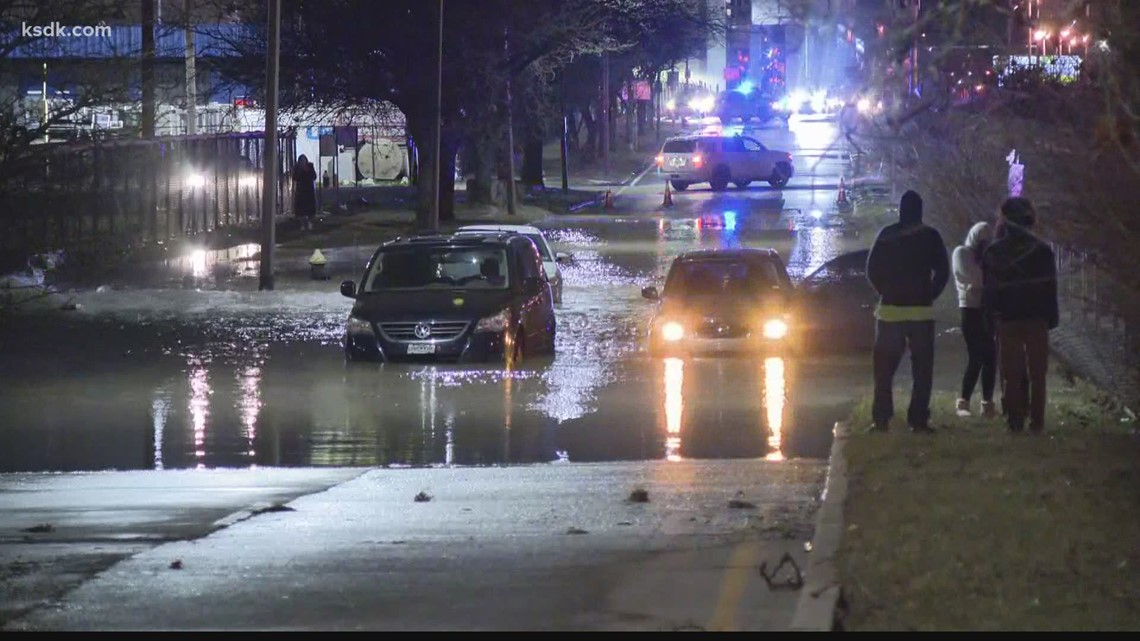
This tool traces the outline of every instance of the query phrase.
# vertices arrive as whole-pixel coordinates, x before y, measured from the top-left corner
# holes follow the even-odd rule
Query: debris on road
[[[23,532],[32,533],[48,533],[56,531],[54,527],[51,523],[46,523],[44,524],[39,524],[22,530]]]
[[[283,504],[275,504],[270,506],[254,510],[251,514],[254,516],[266,513],[281,512],[292,512],[296,510]]]
[[[434,497],[426,492],[422,491],[415,495],[414,502],[430,502]]]
[[[571,535],[588,534],[588,531],[575,527],[569,527],[565,534]]]
[[[728,507],[732,509],[756,509],[756,505],[750,502],[735,498],[728,501]]]
[[[785,553],[781,558],[779,562],[770,574],[767,569],[767,561],[762,563],[759,570],[761,575],[765,580],[770,590],[797,590],[803,587],[804,583],[803,576],[795,560],[789,553]],[[790,566],[791,570],[791,574],[787,578],[777,580],[778,575],[785,566]]]
[[[183,564],[181,559],[176,559],[170,563],[169,569],[175,570],[179,570],[183,569]]]
[[[635,503],[649,503],[649,496],[648,491],[642,488],[636,488],[631,492],[628,501]]]

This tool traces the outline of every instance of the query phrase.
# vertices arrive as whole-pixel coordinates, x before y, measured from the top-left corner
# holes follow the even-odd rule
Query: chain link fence
[[[1098,266],[1094,255],[1053,244],[1057,265],[1060,326],[1050,334],[1054,349],[1076,373],[1118,396],[1132,408],[1140,406],[1140,333],[1139,296],[1117,282]]]
[[[191,238],[221,230],[258,226],[261,219],[264,157],[264,137],[261,133],[162,138],[154,140],[104,141],[43,146],[0,179],[0,268],[22,268],[33,254],[82,251],[101,246],[132,247],[164,244],[178,238]],[[277,214],[291,214],[292,186],[287,174],[296,155],[296,137],[282,136],[275,164],[278,172]]]

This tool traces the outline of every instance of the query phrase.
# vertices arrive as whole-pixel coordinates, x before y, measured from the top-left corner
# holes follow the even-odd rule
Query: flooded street
[[[559,308],[556,356],[529,360],[517,372],[486,365],[345,365],[340,343],[351,300],[339,296],[337,284],[362,266],[360,256],[330,249],[331,282],[281,280],[276,292],[245,291],[257,277],[238,273],[231,288],[209,284],[212,269],[191,263],[190,287],[125,287],[75,294],[78,311],[48,311],[9,318],[0,338],[0,472],[204,468],[263,466],[489,465],[562,461],[826,457],[831,427],[867,380],[868,361],[864,355],[681,360],[649,358],[644,339],[653,305],[639,296],[641,287],[660,283],[674,256],[697,247],[772,247],[782,254],[794,281],[840,253],[867,246],[869,239],[855,237],[830,215],[840,163],[825,151],[835,135],[830,123],[800,123],[800,130],[764,129],[753,133],[766,143],[795,153],[798,176],[782,191],[763,186],[717,193],[698,186],[676,197],[674,208],[661,208],[662,180],[653,171],[619,194],[613,213],[552,217],[542,223],[557,250],[573,253],[575,264],[564,267],[565,301]]]

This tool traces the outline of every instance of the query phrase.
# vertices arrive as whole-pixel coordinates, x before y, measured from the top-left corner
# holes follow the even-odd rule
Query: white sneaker
[[[964,418],[972,416],[969,406],[969,401],[960,397],[956,403],[956,415]]]

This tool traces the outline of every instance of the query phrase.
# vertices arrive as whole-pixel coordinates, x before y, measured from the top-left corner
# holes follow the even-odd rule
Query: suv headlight
[[[789,328],[787,322],[781,319],[770,319],[763,324],[762,332],[764,337],[771,340],[780,340],[787,336]]]
[[[361,318],[353,316],[350,316],[347,322],[346,329],[348,334],[353,335],[363,335],[374,336],[374,331],[371,322]]]
[[[660,333],[662,339],[668,342],[673,342],[680,341],[685,335],[683,324],[675,321],[669,321],[661,324]]]
[[[510,309],[505,309],[497,314],[480,319],[476,326],[475,332],[487,332],[502,333],[508,328],[511,318]]]

